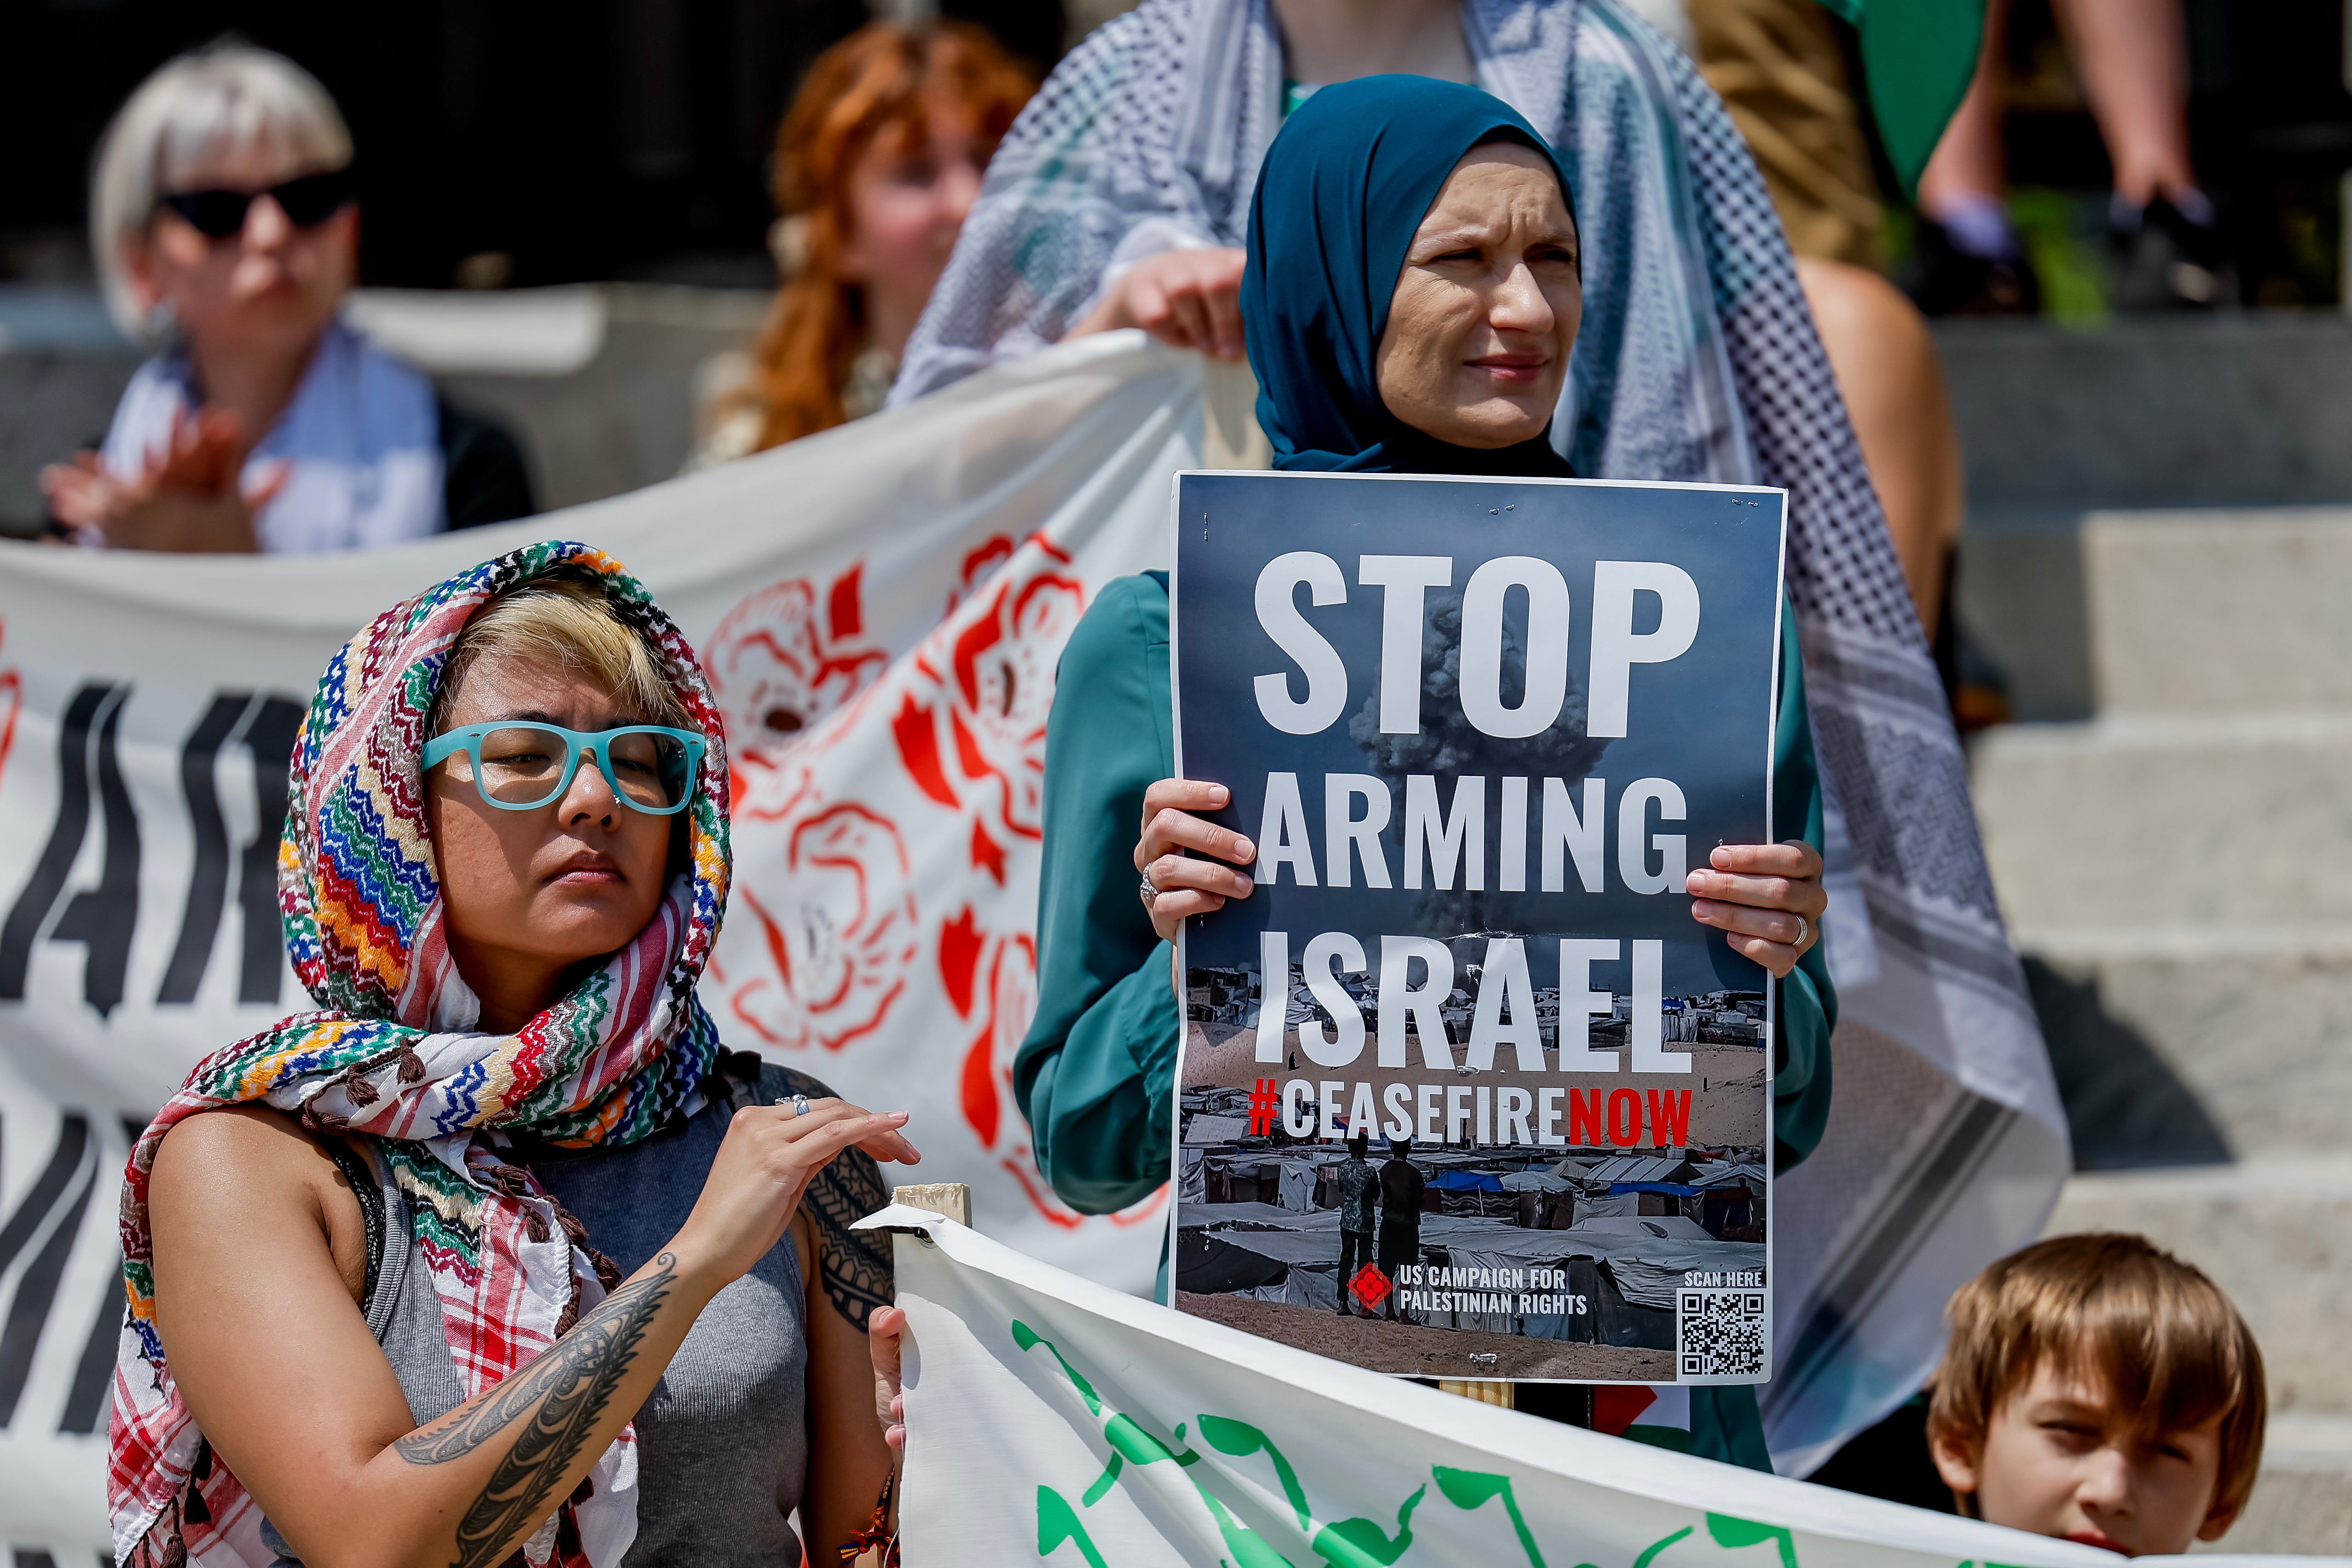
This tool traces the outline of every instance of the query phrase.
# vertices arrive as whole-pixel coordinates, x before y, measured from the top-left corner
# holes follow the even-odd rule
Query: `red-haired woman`
[[[918,27],[881,21],[866,26],[818,57],[777,135],[774,194],[783,214],[777,248],[787,276],[741,382],[716,401],[716,418],[695,457],[696,467],[775,446],[879,410],[896,372],[898,360],[944,267],[994,150],[1035,88],[1034,78],[980,27],[942,19]]]

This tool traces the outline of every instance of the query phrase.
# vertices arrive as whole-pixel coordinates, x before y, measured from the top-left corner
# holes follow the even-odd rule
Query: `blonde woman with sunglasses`
[[[128,99],[106,134],[93,177],[91,241],[110,309],[125,332],[160,350],[131,378],[100,449],[43,471],[54,536],[89,547],[189,551],[319,551],[364,548],[530,515],[535,508],[519,448],[506,433],[443,402],[427,378],[372,346],[338,319],[356,273],[359,225],[352,137],[330,96],[313,78],[282,57],[250,47],[221,44],[164,65]]]

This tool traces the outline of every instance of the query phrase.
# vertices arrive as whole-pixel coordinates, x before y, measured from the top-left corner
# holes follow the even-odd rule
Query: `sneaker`
[[[2210,309],[2229,302],[2236,288],[2221,233],[2212,222],[2196,222],[2168,199],[2159,195],[2136,213],[2125,210],[2111,215],[2107,237],[2115,268],[2114,304],[2118,310]]]
[[[1917,222],[1914,249],[1903,270],[1901,285],[1924,314],[1931,316],[2028,316],[2040,312],[2039,282],[2024,256],[1987,257],[1959,247],[1945,226],[1923,216]]]

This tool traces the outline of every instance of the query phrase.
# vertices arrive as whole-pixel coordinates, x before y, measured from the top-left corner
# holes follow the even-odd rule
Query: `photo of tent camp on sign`
[[[1664,1045],[1691,1056],[1688,1073],[1528,1073],[1505,1051],[1487,1070],[1427,1066],[1415,1036],[1404,1067],[1376,1067],[1370,1044],[1346,1067],[1318,1067],[1297,1045],[1297,1024],[1328,1017],[1299,986],[1277,1062],[1258,1061],[1255,973],[1195,967],[1188,972],[1190,1007],[1179,1114],[1176,1284],[1184,1312],[1383,1373],[1434,1377],[1664,1383],[1678,1381],[1678,1318],[1692,1282],[1748,1287],[1758,1312],[1753,1342],[1761,1357],[1768,1162],[1765,1000],[1754,991],[1663,999]],[[1402,1158],[1421,1179],[1391,1178],[1386,1191],[1420,1189],[1411,1215],[1381,1205],[1371,1233],[1391,1267],[1367,1271],[1341,1231],[1342,1168],[1356,1131],[1366,1133],[1376,1202],[1383,1166]],[[1625,1046],[1631,998],[1618,995],[1612,1016],[1591,1018],[1591,1049]],[[1472,1000],[1458,989],[1444,1006],[1448,1035],[1468,1038]],[[1556,1041],[1557,994],[1536,992],[1546,1045]]]

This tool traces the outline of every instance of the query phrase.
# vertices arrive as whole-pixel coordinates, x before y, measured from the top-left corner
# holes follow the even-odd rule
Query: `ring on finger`
[[[1147,909],[1152,908],[1160,891],[1147,873],[1142,876],[1139,890],[1139,896]]]
[[[1798,926],[1797,932],[1790,945],[1794,948],[1801,950],[1805,946],[1811,929],[1806,917],[1799,914],[1797,917]]]
[[[791,1102],[795,1118],[803,1117],[810,1113],[811,1107],[808,1097],[802,1093],[794,1093]]]

